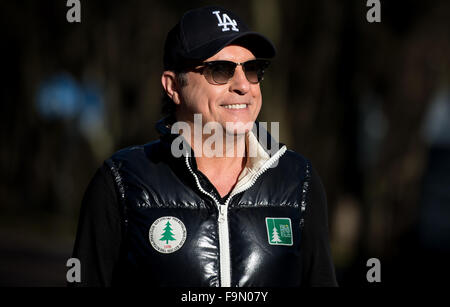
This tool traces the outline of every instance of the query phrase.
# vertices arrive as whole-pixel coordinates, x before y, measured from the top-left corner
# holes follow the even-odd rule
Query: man
[[[260,83],[269,63],[266,59],[275,56],[275,50],[271,42],[260,34],[249,31],[246,25],[234,13],[219,7],[205,7],[187,12],[169,33],[166,40],[162,83],[166,96],[166,108],[170,114],[156,125],[162,138],[146,145],[127,148],[114,154],[98,171],[87,189],[83,202],[73,256],[81,260],[81,285],[212,286],[337,286],[329,247],[326,200],[320,179],[306,159],[274,141],[256,122],[262,103]]]

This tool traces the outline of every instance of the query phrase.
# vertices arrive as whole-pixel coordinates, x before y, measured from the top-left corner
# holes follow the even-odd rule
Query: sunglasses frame
[[[247,73],[245,68],[247,63],[254,62],[262,63],[261,68],[262,66],[261,72],[262,76],[265,72],[265,69],[270,65],[270,61],[265,59],[254,59],[241,63],[237,63],[232,61],[224,60],[220,60],[204,62],[196,69],[200,69],[205,78],[210,84],[217,85],[222,85],[226,84],[234,77],[235,71],[237,66],[242,66],[245,76],[249,83],[255,84],[259,84],[263,79],[263,75],[256,83],[248,79]],[[218,82],[214,79],[213,74],[212,67],[221,63],[230,63],[234,64],[233,73],[229,79],[225,82]]]

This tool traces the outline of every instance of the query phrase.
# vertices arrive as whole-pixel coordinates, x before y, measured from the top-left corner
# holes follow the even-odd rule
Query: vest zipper
[[[228,216],[228,206],[230,201],[233,196],[248,189],[254,185],[258,177],[264,173],[268,169],[272,166],[274,162],[278,160],[287,150],[286,146],[283,146],[280,150],[273,155],[252,177],[249,184],[245,185],[238,190],[233,191],[229,196],[224,205],[221,205],[219,201],[212,195],[203,189],[197,176],[193,171],[190,165],[188,156],[185,156],[185,161],[188,169],[193,176],[199,191],[213,199],[218,208],[219,215],[218,216],[219,239],[220,275],[220,287],[231,287],[231,265],[230,256],[229,239]]]
[[[213,199],[218,209],[219,214],[218,215],[219,240],[220,274],[220,286],[225,287],[230,287],[231,283],[231,267],[230,262],[229,239],[228,225],[227,206],[225,205],[221,205],[219,201],[212,195],[204,190],[201,185],[197,176],[193,171],[190,165],[188,156],[186,156],[185,159],[186,164],[190,172],[193,176],[195,180],[198,189],[204,194],[208,196]]]

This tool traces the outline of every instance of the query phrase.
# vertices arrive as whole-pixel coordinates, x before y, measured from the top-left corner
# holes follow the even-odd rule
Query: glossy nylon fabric
[[[128,148],[118,152],[107,161],[115,178],[116,185],[121,201],[125,238],[123,243],[120,264],[115,274],[113,284],[146,286],[205,286],[216,287],[220,286],[220,256],[218,226],[218,209],[213,199],[199,191],[192,175],[186,165],[184,157],[176,158],[170,154],[170,141],[174,137],[165,135],[160,140],[145,145]],[[301,254],[302,210],[305,206],[308,183],[310,177],[309,162],[302,156],[288,150],[280,159],[277,166],[264,172],[250,188],[232,197],[229,203],[228,212],[229,240],[231,264],[231,286],[300,286],[301,267],[300,258]],[[174,216],[184,223],[187,235],[183,246],[173,253],[163,254],[152,247],[149,240],[149,230],[154,221],[163,216]],[[293,246],[269,245],[265,217],[291,218]],[[191,166],[196,170],[194,158],[189,158]]]

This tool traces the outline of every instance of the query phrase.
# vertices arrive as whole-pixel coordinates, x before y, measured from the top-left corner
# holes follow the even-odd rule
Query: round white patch
[[[176,251],[181,248],[185,241],[187,232],[185,226],[182,221],[175,217],[171,216],[166,216],[158,219],[152,224],[149,230],[149,238],[150,242],[154,249],[161,253],[172,253]]]

